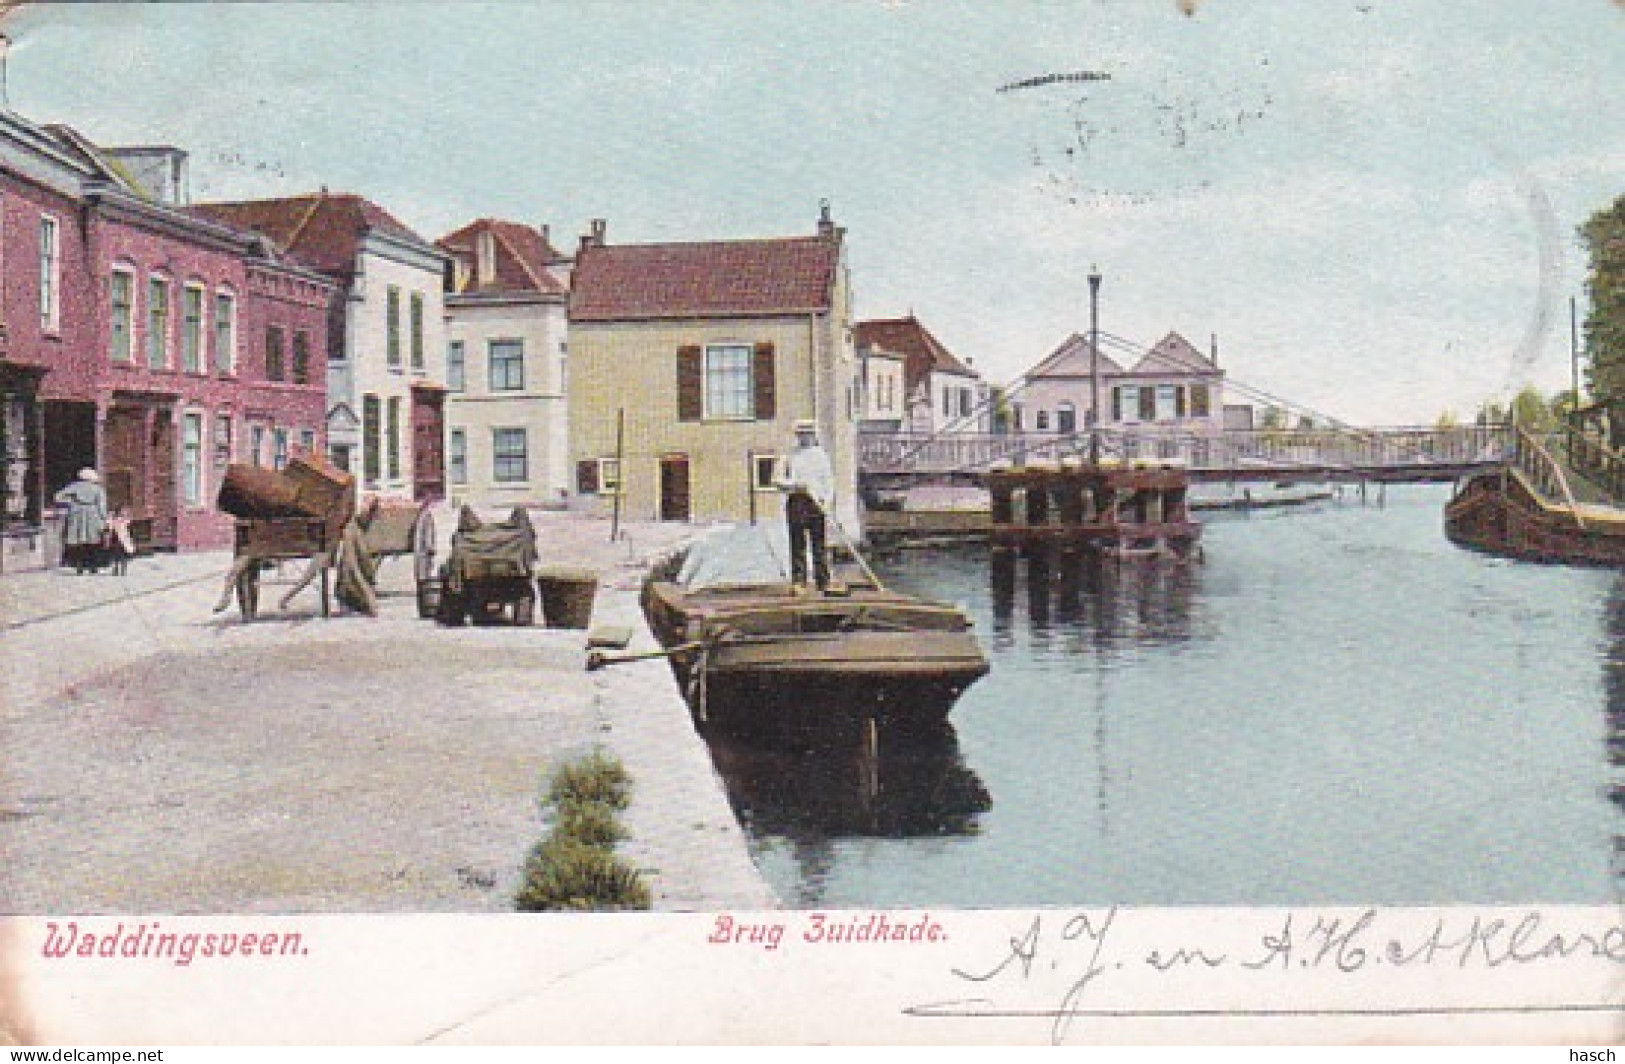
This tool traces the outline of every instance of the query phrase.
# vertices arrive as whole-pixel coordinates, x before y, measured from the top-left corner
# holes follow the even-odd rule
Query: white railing
[[[1237,430],[1209,433],[1108,429],[1092,434],[952,434],[866,433],[859,436],[860,464],[865,473],[978,473],[997,466],[1054,464],[1096,456],[1104,461],[1177,465],[1204,472],[1265,473],[1271,471],[1367,472],[1433,466],[1489,466],[1509,460],[1513,450],[1513,435],[1509,427],[1472,425],[1441,429],[1404,427],[1375,429]]]

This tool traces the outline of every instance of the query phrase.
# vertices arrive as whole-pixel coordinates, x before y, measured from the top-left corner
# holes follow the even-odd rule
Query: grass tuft
[[[630,803],[631,780],[621,763],[600,751],[560,768],[553,776],[546,793],[545,804],[551,806],[554,814],[552,831],[528,855],[515,904],[520,911],[600,911],[645,910],[651,907],[651,895],[639,872],[615,852],[615,846],[627,836],[618,816]]]

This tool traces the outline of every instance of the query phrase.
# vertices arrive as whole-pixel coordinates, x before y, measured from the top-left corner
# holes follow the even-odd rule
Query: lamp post
[[[1099,464],[1099,414],[1100,398],[1099,394],[1098,307],[1099,292],[1102,279],[1097,267],[1092,264],[1088,280],[1090,295],[1090,383],[1091,387],[1090,422],[1090,464]]]

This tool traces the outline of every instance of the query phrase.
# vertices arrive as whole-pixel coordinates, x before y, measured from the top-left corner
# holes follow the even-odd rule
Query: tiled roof
[[[906,363],[906,380],[911,387],[932,371],[973,377],[980,376],[954,355],[913,315],[904,318],[870,320],[857,323],[854,330],[856,346],[882,349],[903,355]]]
[[[548,264],[561,258],[542,233],[534,227],[505,220],[487,218],[477,220],[443,237],[435,243],[458,260],[463,266],[456,291],[460,294],[540,293],[561,296],[566,289],[549,270]],[[480,275],[478,245],[481,233],[491,233],[493,257],[493,277],[482,283]]]
[[[667,318],[752,316],[828,310],[831,306],[840,253],[838,240],[814,237],[715,242],[632,245],[585,244],[578,254],[571,285],[570,318],[574,321],[605,321]]]
[[[374,202],[357,195],[324,192],[296,197],[241,202],[200,204],[192,208],[196,213],[239,229],[261,232],[283,249],[304,263],[323,272],[346,275],[352,271],[359,242],[368,230],[412,243],[427,244],[422,238]]]

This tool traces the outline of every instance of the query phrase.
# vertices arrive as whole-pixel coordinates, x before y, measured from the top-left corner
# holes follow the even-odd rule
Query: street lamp
[[[1099,407],[1100,403],[1098,374],[1099,366],[1098,298],[1102,278],[1096,266],[1092,264],[1088,280],[1090,295],[1090,377],[1091,393],[1090,416],[1090,464],[1098,464],[1099,456]]]

